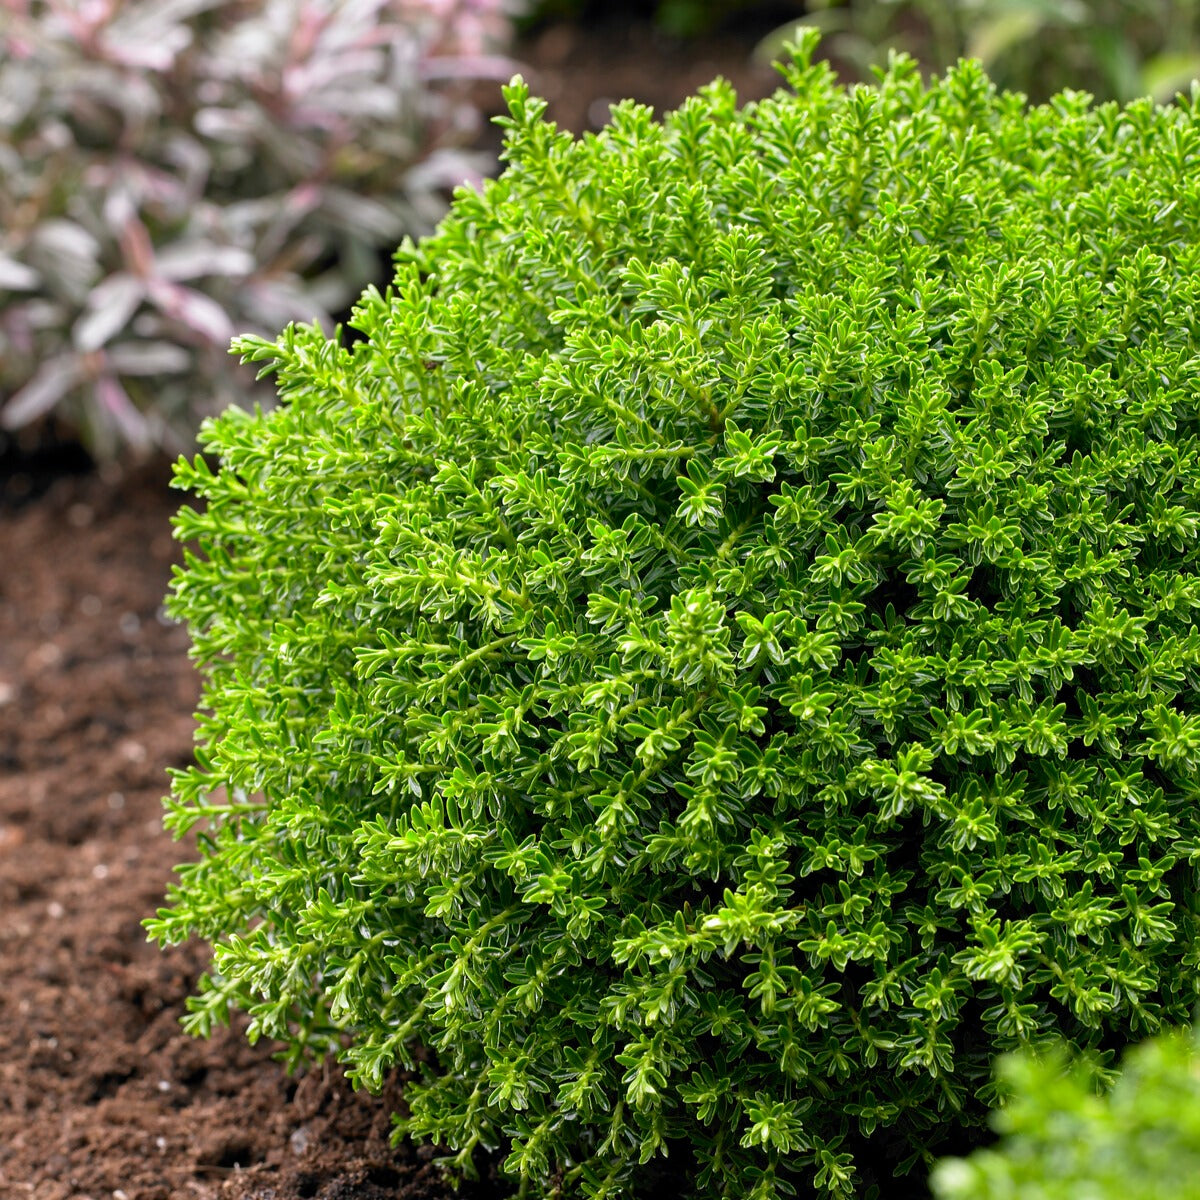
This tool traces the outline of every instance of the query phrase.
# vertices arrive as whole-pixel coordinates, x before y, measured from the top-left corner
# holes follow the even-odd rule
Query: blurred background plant
[[[685,38],[749,28],[774,29],[759,45],[759,57],[775,59],[799,22],[820,27],[826,35],[822,51],[858,77],[869,78],[871,67],[885,62],[889,48],[906,49],[930,72],[940,72],[963,56],[978,57],[1001,86],[1022,91],[1037,102],[1066,87],[1090,91],[1099,99],[1129,100],[1146,94],[1166,103],[1200,73],[1200,0],[764,0],[656,0],[652,3],[622,3],[618,0],[543,0],[532,9],[532,20],[593,18],[616,9],[649,16],[660,31]]]
[[[1096,1075],[1083,1061],[1069,1067],[1062,1056],[1038,1060],[1026,1055],[1001,1059],[998,1076],[1010,1098],[992,1120],[1002,1139],[997,1146],[939,1164],[931,1179],[936,1200],[1153,1200],[1200,1200],[1200,1027],[1196,1032],[1178,1031],[1159,1036],[1128,1051],[1111,1094],[1099,1096]]]
[[[1000,87],[1021,91],[1038,103],[1065,88],[1089,91],[1099,100],[1128,101],[1145,95],[1166,103],[1200,74],[1200,0],[810,0],[804,22],[819,26],[827,35],[826,50],[867,76],[872,66],[885,62],[889,48],[909,50],[930,71],[940,72],[963,56],[979,58]],[[773,58],[795,26],[791,21],[763,41],[759,55]]]
[[[481,134],[478,81],[506,81],[516,66],[502,55],[517,0],[0,0],[0,426],[17,431],[51,415],[76,433],[98,459],[131,450],[187,448],[200,419],[229,405],[272,396],[227,353],[232,334],[252,330],[272,335],[289,321],[331,320],[380,275],[380,264],[404,235],[427,232],[441,215],[450,188],[491,168],[489,157],[466,151]]]

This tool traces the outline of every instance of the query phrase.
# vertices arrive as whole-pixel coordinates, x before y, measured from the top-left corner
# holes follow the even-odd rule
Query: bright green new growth
[[[1005,1136],[997,1148],[979,1151],[966,1160],[946,1160],[935,1169],[932,1179],[937,1200],[1131,1200],[1200,1200],[1200,1045],[1195,1034],[1175,1033],[1158,1037],[1131,1050],[1123,1060],[1121,1075],[1107,1098],[1098,1098],[1087,1070],[1064,1074],[1060,1058],[1041,1061],[1018,1055],[1001,1061],[1001,1077],[1014,1096],[993,1122]]]
[[[920,1159],[946,1131],[980,1122],[995,1053],[1064,1035],[1103,1065],[1130,1036],[1191,1017],[1200,977],[1200,652],[1197,532],[1200,527],[1200,106],[1090,106],[1076,93],[1030,111],[967,62],[927,89],[911,60],[896,59],[877,87],[838,88],[805,39],[785,73],[795,92],[742,108],[719,82],[656,125],[647,109],[622,103],[604,133],[575,142],[546,123],[521,82],[509,88],[508,171],[480,195],[464,190],[435,238],[400,251],[394,292],[364,296],[355,323],[368,339],[347,351],[305,328],[240,348],[276,372],[285,405],[257,419],[232,411],[206,431],[222,471],[181,462],[177,481],[208,500],[177,523],[200,547],[176,579],[173,612],[189,621],[208,682],[196,767],[176,777],[171,824],[210,824],[152,934],[211,939],[217,954],[190,1023],[202,1033],[236,1006],[299,1056],[336,1048],[371,1087],[420,1043],[435,1051],[401,1129],[452,1147],[465,1170],[477,1146],[502,1146],[532,1195],[623,1196],[667,1147],[697,1196],[782,1197],[801,1183],[848,1196],[859,1164]]]

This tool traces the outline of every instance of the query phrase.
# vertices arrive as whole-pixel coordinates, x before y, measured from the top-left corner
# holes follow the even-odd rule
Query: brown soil
[[[183,630],[163,620],[160,607],[176,552],[167,523],[180,498],[166,489],[164,467],[118,482],[94,475],[58,479],[39,500],[0,515],[0,980],[0,1197],[42,1200],[208,1200],[443,1198],[448,1195],[425,1151],[388,1148],[389,1115],[398,1105],[399,1086],[380,1099],[351,1093],[335,1069],[290,1080],[265,1046],[250,1048],[236,1029],[202,1043],[183,1034],[177,1022],[205,958],[200,946],[164,953],[147,944],[139,922],[154,911],[182,849],[162,833],[160,819],[165,767],[189,761],[197,687]]]
[[[300,1200],[442,1200],[452,1194],[440,1181],[428,1149],[388,1147],[389,1115],[398,1106],[403,1079],[379,1099],[352,1093],[335,1069],[290,1079],[264,1046],[249,1047],[237,1027],[204,1043],[183,1035],[177,1023],[205,959],[202,946],[163,953],[147,943],[140,923],[160,903],[173,866],[187,852],[161,832],[160,818],[166,768],[189,761],[197,687],[183,631],[163,619],[160,606],[177,553],[168,525],[180,496],[167,490],[164,465],[124,478],[59,473],[28,461],[19,478],[0,479],[0,986],[0,1200]],[[627,94],[667,107],[722,70],[749,98],[775,86],[771,72],[745,66],[745,45],[729,39],[700,46],[687,61],[645,29],[617,28],[590,36],[559,26],[540,33],[522,52],[535,86],[553,101],[552,115],[576,133],[603,120],[609,98]],[[505,1193],[495,1184],[458,1193],[493,1198]],[[35,500],[20,494],[43,484],[49,488]]]
[[[752,49],[766,28],[760,24],[734,25],[722,35],[682,43],[644,24],[615,21],[598,29],[584,30],[572,25],[555,24],[530,37],[528,43],[517,52],[532,90],[549,102],[549,117],[576,134],[600,128],[608,119],[610,103],[628,97],[653,106],[658,117],[720,74],[735,86],[742,103],[765,97],[782,85],[782,78],[771,66],[752,60]]]

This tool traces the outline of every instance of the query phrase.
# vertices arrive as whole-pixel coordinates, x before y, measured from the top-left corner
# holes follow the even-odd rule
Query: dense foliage
[[[463,81],[511,73],[511,65],[489,55],[508,29],[504,0],[28,0],[0,0],[0,425],[16,430],[52,412],[78,431],[98,456],[157,444],[190,449],[200,419],[250,395],[254,378],[227,355],[236,332],[272,333],[291,320],[326,322],[379,276],[379,259],[404,233],[428,232],[445,210],[443,196],[484,164],[461,149],[477,136],[478,120]]]
[[[1031,111],[967,62],[931,85],[902,57],[872,87],[838,88],[806,35],[785,72],[794,91],[742,109],[719,81],[662,122],[625,102],[602,133],[575,141],[546,124],[523,83],[510,87],[506,173],[479,193],[464,189],[433,239],[400,249],[394,290],[364,295],[354,321],[367,340],[345,350],[309,328],[239,345],[276,377],[284,405],[260,418],[230,411],[204,433],[222,468],[181,461],[176,479],[207,502],[178,516],[178,535],[199,542],[175,582],[172,612],[188,621],[208,681],[196,767],[177,774],[169,822],[206,830],[152,935],[212,940],[216,959],[189,1020],[201,1032],[237,1006],[297,1056],[339,1047],[364,1085],[429,1047],[401,1129],[451,1146],[466,1169],[477,1146],[508,1146],[507,1169],[533,1185],[614,1197],[667,1149],[701,1196],[782,1197],[801,1179],[846,1196],[860,1161],[905,1166],[983,1116],[994,1054],[1064,1035],[1103,1065],[1128,1037],[1190,1018],[1200,977],[1200,630],[1200,107],[1102,106],[1070,93]]]
[[[932,1179],[937,1200],[1080,1200],[1200,1200],[1200,1044],[1194,1034],[1163,1035],[1131,1050],[1125,1057],[1118,1082],[1107,1097],[1100,1098],[1084,1063],[1067,1075],[1060,1058],[1039,1061],[1028,1056],[1012,1056],[1001,1063],[1002,1081],[1012,1097],[996,1116],[994,1125],[1005,1135],[998,1148],[979,1151],[966,1160],[948,1160],[937,1167]]]

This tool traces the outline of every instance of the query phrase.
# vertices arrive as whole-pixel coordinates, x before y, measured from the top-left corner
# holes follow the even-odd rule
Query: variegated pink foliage
[[[477,81],[506,79],[515,68],[503,55],[514,5],[510,0],[0,0],[0,423],[14,430],[55,411],[78,429],[97,456],[111,456],[124,448],[187,447],[200,419],[231,404],[271,398],[226,353],[235,332],[272,333],[290,321],[330,320],[379,273],[380,252],[435,223],[453,184],[476,178],[487,162],[465,150],[478,137]]]

